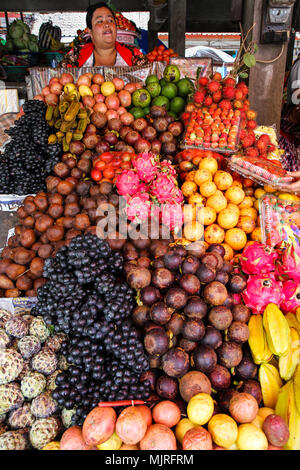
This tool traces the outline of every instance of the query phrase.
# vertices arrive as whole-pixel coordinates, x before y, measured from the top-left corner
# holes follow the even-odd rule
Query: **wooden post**
[[[186,0],[168,0],[169,20],[169,47],[171,48],[181,56],[184,57],[185,55],[185,44],[186,22]]]
[[[280,127],[280,122],[285,71],[288,43],[278,44],[260,44],[261,23],[263,8],[263,0],[254,0],[254,10],[253,21],[255,25],[253,31],[252,38],[258,45],[258,51],[256,55],[257,62],[256,66],[250,69],[249,84],[249,97],[251,106],[257,113],[257,121],[259,125],[265,125],[269,126],[275,124],[278,134]]]

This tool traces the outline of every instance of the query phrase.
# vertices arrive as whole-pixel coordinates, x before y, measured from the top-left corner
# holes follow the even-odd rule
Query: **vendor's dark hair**
[[[86,11],[87,12],[86,17],[86,24],[89,29],[92,29],[92,18],[94,13],[96,9],[105,7],[106,8],[110,11],[113,16],[114,20],[115,19],[115,15],[112,9],[104,2],[99,2],[89,6]]]

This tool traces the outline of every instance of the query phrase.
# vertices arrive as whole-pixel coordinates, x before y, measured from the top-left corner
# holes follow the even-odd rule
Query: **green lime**
[[[140,107],[134,107],[130,109],[129,112],[133,115],[135,119],[142,118],[144,117],[144,109]]]
[[[147,86],[151,83],[159,83],[159,80],[157,76],[155,75],[149,75],[146,79],[146,86]]]
[[[152,102],[152,106],[163,106],[168,112],[170,104],[170,103],[168,98],[164,96],[160,96],[155,98],[154,99]]]
[[[154,98],[160,95],[161,91],[161,87],[159,83],[157,82],[151,82],[153,83],[148,84],[146,88],[149,92],[152,98]]]
[[[181,97],[177,96],[178,97],[173,98],[170,104],[170,111],[172,111],[176,113],[176,114],[180,114],[184,111],[186,104],[185,100]]]
[[[148,115],[149,113],[150,115],[150,107],[148,106],[144,108],[143,107],[144,117]]]
[[[159,81],[159,82],[161,86],[162,87],[166,85],[168,83],[166,79],[165,81],[165,78],[161,78]]]
[[[190,80],[186,78],[181,78],[176,84],[176,85],[178,89],[178,95],[182,97],[186,97],[189,94],[193,92],[194,88],[193,84]]]
[[[139,107],[143,108],[149,105],[151,101],[151,96],[148,90],[143,88],[136,90],[132,95],[132,102],[135,107]]]
[[[161,95],[166,97],[171,100],[172,99],[176,97],[178,92],[177,87],[174,83],[167,83],[166,85],[162,87],[161,91]]]
[[[168,65],[164,70],[163,75],[163,79],[164,77],[167,82],[173,82],[175,83],[179,81],[180,77],[180,73],[179,68],[175,65]]]

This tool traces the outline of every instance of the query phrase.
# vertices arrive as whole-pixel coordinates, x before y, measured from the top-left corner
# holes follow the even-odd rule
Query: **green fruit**
[[[176,97],[178,92],[177,87],[174,83],[167,83],[166,85],[162,87],[161,91],[161,95],[166,97],[171,100],[172,99]]]
[[[179,81],[180,77],[180,72],[177,66],[175,65],[168,65],[165,69],[163,75],[163,79],[164,77],[167,82],[173,82],[175,83]]]
[[[164,96],[160,96],[156,98],[152,101],[152,106],[163,106],[168,112],[170,104],[170,103],[168,98]]]
[[[170,111],[172,111],[177,114],[181,114],[184,111],[186,103],[184,99],[182,97],[176,96],[178,97],[173,98],[170,104]]]
[[[189,79],[185,78],[181,78],[176,84],[176,85],[178,89],[178,95],[182,97],[186,97],[186,96],[194,91],[194,87],[192,82]]]
[[[173,116],[176,121],[178,119],[178,115],[173,111],[168,111],[168,115]]]
[[[151,101],[151,96],[148,90],[143,88],[135,91],[134,92],[132,95],[132,102],[134,106],[135,107],[139,107],[143,108],[149,105]]]
[[[166,78],[161,78],[159,81],[159,82],[161,86],[162,87],[166,85],[167,85],[168,82],[164,79]]]
[[[146,87],[150,94],[152,98],[154,98],[160,95],[161,89],[161,87],[159,83],[157,82],[153,82],[149,84],[148,83],[147,87]]]
[[[148,106],[144,108],[143,107],[144,117],[150,113],[150,107]]]
[[[149,75],[146,79],[146,83],[145,81],[147,88],[149,84],[152,83],[159,83],[159,80],[157,76],[155,75]]]
[[[144,109],[140,107],[134,107],[130,109],[129,112],[133,115],[135,119],[142,118],[144,117]]]

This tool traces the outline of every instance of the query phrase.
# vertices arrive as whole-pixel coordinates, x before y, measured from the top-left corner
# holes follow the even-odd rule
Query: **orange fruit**
[[[241,181],[235,180],[234,180],[232,184],[232,186],[236,186],[242,189],[243,189],[243,185]]]
[[[207,243],[211,245],[212,244],[216,244],[214,243],[221,244],[224,240],[225,236],[225,232],[220,226],[216,224],[212,224],[207,227],[204,231],[204,238]]]
[[[206,202],[206,206],[211,207],[218,213],[220,212],[227,207],[227,201],[223,194],[220,190],[217,190],[214,195],[210,196],[207,200]]]
[[[205,181],[207,182],[202,183],[199,189],[202,196],[207,197],[209,197],[213,195],[217,190],[217,188],[214,182],[210,181]]]
[[[247,237],[244,231],[239,228],[232,228],[227,231],[225,235],[225,243],[227,243],[234,250],[242,250],[245,246],[247,242]]]
[[[255,208],[251,207],[252,208],[247,208],[241,209],[240,214],[242,216],[247,216],[251,217],[254,221],[256,221],[258,216],[258,212]]]
[[[207,181],[212,181],[212,174],[206,169],[200,169],[195,172],[194,180],[196,184],[200,187],[202,183],[206,182]]]
[[[244,193],[243,189],[237,186],[231,186],[230,189],[229,187],[225,193],[225,196],[228,201],[233,203],[237,205],[241,204],[245,197],[245,193]]]
[[[224,229],[229,229],[234,227],[237,225],[239,218],[238,214],[234,211],[227,208],[226,208],[219,213],[218,218],[217,220],[219,225]]]
[[[189,240],[192,241],[196,241],[200,240],[203,236],[204,228],[202,224],[197,221],[194,221],[189,223],[184,226],[184,237]]]
[[[273,193],[277,191],[277,189],[272,187],[272,186],[266,184],[265,186],[264,184],[264,188],[265,192],[269,193]]]
[[[256,225],[255,220],[248,216],[240,216],[239,220],[238,221],[237,227],[242,229],[246,234],[251,234],[256,227]]]
[[[197,210],[197,220],[201,223],[206,226],[213,224],[216,221],[217,215],[214,209],[210,207],[203,207]]]
[[[254,196],[254,191],[255,191],[253,187],[244,187],[244,191],[246,196]]]
[[[255,198],[258,199],[263,196],[266,192],[265,190],[261,188],[257,188],[254,193]]]
[[[212,157],[206,157],[202,159],[199,164],[199,169],[204,169],[208,170],[211,174],[215,174],[217,172],[218,168],[218,163],[216,159]]]
[[[234,252],[232,248],[226,243],[224,243],[220,244],[224,247],[225,251],[224,259],[228,261],[232,260],[234,256]]]
[[[232,186],[233,180],[232,175],[231,177],[230,173],[220,170],[218,170],[215,175],[214,177],[214,181],[217,186],[218,189],[222,191],[224,191],[228,189],[228,188]]]
[[[206,200],[199,192],[193,194],[189,197],[188,202],[190,204],[204,205],[206,201]]]
[[[238,207],[239,207],[240,210],[245,208],[249,208],[253,207],[253,201],[251,197],[252,196],[245,196],[244,200],[240,203]]]
[[[115,86],[113,82],[109,81],[106,81],[102,83],[101,88],[101,92],[104,96],[108,96],[113,94],[115,91]]]
[[[246,249],[249,245],[250,246],[256,242],[254,240],[250,240],[246,243],[245,247]]]
[[[198,187],[197,186],[193,181],[185,181],[182,186],[181,189],[182,192],[185,197],[189,197],[190,196],[196,192],[197,192]]]
[[[194,170],[193,170],[188,173],[187,174],[185,180],[186,181],[194,181],[194,179],[196,171]]]
[[[256,200],[254,203],[254,207],[258,212],[259,210],[259,200]]]
[[[256,221],[256,226],[259,227],[261,226],[261,219],[259,215]]]
[[[184,223],[188,223],[194,221],[192,220],[196,220],[196,205],[187,204],[183,206],[184,222]]]
[[[262,232],[260,227],[256,227],[251,234],[251,238],[254,242],[255,241],[262,243]]]
[[[229,202],[227,206],[227,208],[235,212],[238,216],[240,215],[240,211],[239,207],[235,204]]]

